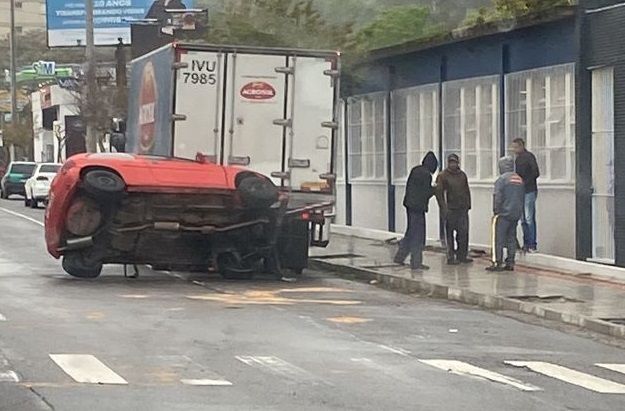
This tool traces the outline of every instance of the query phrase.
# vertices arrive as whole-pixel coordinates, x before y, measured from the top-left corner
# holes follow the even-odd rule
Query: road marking
[[[185,385],[198,386],[231,386],[233,385],[230,381],[224,380],[202,379],[183,379],[179,380]]]
[[[385,350],[399,355],[407,357],[411,355],[411,352],[402,348],[397,348],[381,344],[378,344],[378,348],[379,347]]]
[[[620,373],[625,374],[625,364],[594,364],[597,366],[603,368]]]
[[[19,376],[13,371],[3,371],[5,372],[0,372],[0,382],[14,382],[16,383],[20,381]]]
[[[0,207],[0,211],[2,211],[11,215],[16,216],[23,219],[34,223],[42,227],[44,227],[44,223],[41,222],[35,219],[25,215],[13,211],[2,207]]]
[[[357,317],[342,316],[340,317],[335,317],[327,318],[326,320],[331,322],[343,324],[360,324],[370,322],[374,320],[370,319]]]
[[[317,379],[314,376],[306,371],[279,358],[274,356],[236,356],[237,359],[245,364],[255,368],[259,368],[295,381],[314,381]]]
[[[545,362],[505,361],[505,364],[521,368],[526,368],[537,373],[597,392],[608,394],[625,394],[625,385],[619,384],[615,382],[584,373],[571,369],[557,365]]]
[[[0,313],[0,322],[4,322],[8,320],[7,319],[4,315]]]
[[[368,358],[352,358],[351,361],[361,365],[382,374],[394,379],[401,381],[405,383],[409,383],[412,381],[411,378],[402,372],[394,369],[393,367],[385,366],[379,364]]]
[[[475,377],[511,386],[520,390],[530,392],[541,391],[541,388],[534,386],[504,375],[491,371],[471,365],[471,364],[455,360],[419,360],[420,362],[448,372],[459,375],[466,376]]]
[[[92,355],[66,354],[50,354],[50,358],[66,373],[76,381],[80,383],[103,384],[129,384],[125,380]]]

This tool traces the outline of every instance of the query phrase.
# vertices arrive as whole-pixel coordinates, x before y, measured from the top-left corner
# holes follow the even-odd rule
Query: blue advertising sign
[[[94,36],[96,45],[117,45],[120,37],[125,44],[130,44],[130,21],[139,19],[152,18],[163,19],[158,11],[168,8],[186,8],[185,3],[191,2],[178,0],[93,0],[94,8]],[[86,37],[85,0],[46,0],[47,14],[48,44],[51,47],[84,46]]]

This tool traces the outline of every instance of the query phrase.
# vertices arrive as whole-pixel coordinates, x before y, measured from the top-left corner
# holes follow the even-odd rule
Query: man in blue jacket
[[[411,268],[418,271],[430,269],[429,267],[423,264],[423,250],[425,246],[426,238],[426,222],[425,215],[428,211],[429,202],[434,193],[434,189],[432,185],[432,176],[436,171],[438,167],[438,161],[434,153],[430,151],[426,155],[423,160],[421,165],[413,168],[407,181],[406,192],[403,204],[407,211],[407,230],[404,237],[400,243],[399,249],[394,259],[395,263],[403,265],[409,253],[411,256]]]
[[[514,160],[510,157],[504,157],[499,160],[499,166],[500,176],[495,184],[493,200],[493,207],[494,215],[493,220],[492,243],[493,265],[487,268],[488,271],[498,272],[505,271],[514,271],[515,259],[517,244],[516,232],[519,219],[522,217],[524,209],[525,189],[524,181],[518,174],[514,172]],[[503,251],[507,247],[507,256],[504,266]]]

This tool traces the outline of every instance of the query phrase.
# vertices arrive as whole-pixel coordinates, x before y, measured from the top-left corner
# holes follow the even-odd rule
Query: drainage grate
[[[625,327],[625,318],[610,318],[606,319],[604,318],[600,320],[608,322],[618,325],[624,325]]]
[[[311,256],[311,258],[319,260],[339,259],[344,258],[359,258],[364,257],[364,256],[351,253],[346,253],[344,254],[335,254],[325,255],[315,256]]]
[[[559,295],[549,295],[545,296],[531,295],[524,296],[510,296],[509,298],[521,301],[532,302],[555,303],[582,303],[585,301]]]

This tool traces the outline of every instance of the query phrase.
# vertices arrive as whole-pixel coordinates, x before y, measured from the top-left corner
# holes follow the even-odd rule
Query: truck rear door
[[[274,125],[272,121],[285,117],[286,88],[287,86],[285,76],[276,72],[275,68],[285,66],[287,58],[282,56],[255,54],[233,54],[228,55],[228,70],[226,96],[226,130],[225,147],[223,163],[233,165],[240,165],[269,176],[282,170],[285,146],[284,130]]]
[[[212,159],[216,163],[220,161],[222,133],[223,97],[225,56],[222,52],[213,52],[178,49],[178,60],[180,67],[176,73],[175,103],[176,113],[184,117],[174,122],[173,154],[177,157],[194,159],[198,152]]]

